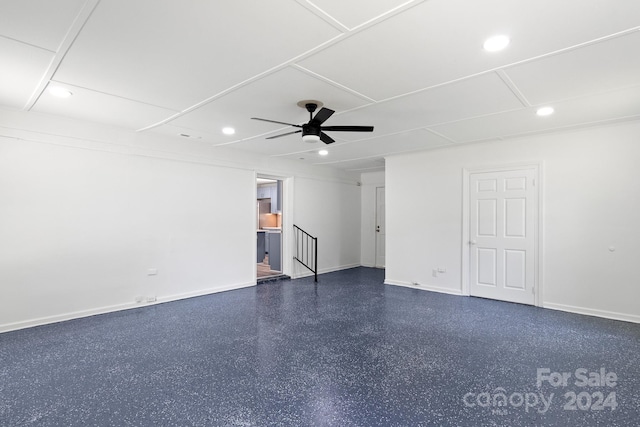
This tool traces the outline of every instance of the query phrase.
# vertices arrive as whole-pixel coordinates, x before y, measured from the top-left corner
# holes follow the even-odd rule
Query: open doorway
[[[256,209],[257,215],[256,219],[257,231],[257,278],[258,282],[283,276],[283,266],[282,247],[283,241],[282,237],[283,211],[283,180],[259,176],[256,181],[257,191]]]

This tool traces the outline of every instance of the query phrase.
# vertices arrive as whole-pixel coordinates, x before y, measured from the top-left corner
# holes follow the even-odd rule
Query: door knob
[[[380,232],[380,227],[379,224],[376,228],[376,232]]]
[[[472,245],[472,246],[477,244],[476,240],[472,240],[468,243],[471,245]]]

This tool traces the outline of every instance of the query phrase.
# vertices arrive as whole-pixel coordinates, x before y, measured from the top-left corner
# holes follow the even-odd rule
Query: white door
[[[534,289],[536,273],[536,234],[537,212],[536,169],[530,169],[470,174],[469,191],[470,222],[469,227],[470,295],[532,305],[535,301]]]
[[[385,268],[385,191],[385,187],[377,187],[376,190],[376,267],[381,268]]]

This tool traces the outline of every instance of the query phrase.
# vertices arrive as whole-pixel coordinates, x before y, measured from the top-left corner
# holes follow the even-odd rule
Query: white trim
[[[384,189],[385,195],[385,222],[383,225],[385,236],[385,243],[384,241],[385,249],[384,248],[385,256],[385,263],[386,265],[386,188],[384,184],[382,185],[376,185],[374,188],[375,193],[374,202],[374,213],[375,211],[374,220],[374,226],[377,227],[378,225],[378,189]],[[374,256],[374,264],[375,268],[385,268],[385,265],[379,265],[378,262],[378,233],[377,229],[373,229],[373,238],[375,247]]]
[[[640,323],[640,316],[631,314],[620,313],[588,308],[579,307],[561,304],[551,303],[543,303],[542,307],[546,309],[550,309],[578,314],[582,315],[586,315],[615,320],[636,323]]]
[[[293,241],[291,237],[293,224],[293,187],[294,177],[265,173],[254,171],[254,182],[259,178],[264,178],[282,181],[282,199],[281,203],[282,207],[281,214],[282,219],[281,230],[281,270],[282,274],[287,275],[291,277],[293,250],[291,246]],[[253,260],[257,260],[257,246],[254,241],[253,246]],[[254,200],[257,200],[257,184],[253,194]],[[255,279],[257,280],[257,268],[254,268]],[[254,204],[256,208],[255,216],[258,217],[257,204]]]
[[[426,284],[421,284],[415,285],[409,282],[389,280],[385,280],[383,284],[388,285],[406,287],[419,290],[441,293],[459,296],[466,296],[458,289],[446,288],[438,286],[434,286]]]
[[[323,270],[318,270],[318,275],[339,271],[344,270],[360,267],[363,266],[360,264],[350,264],[341,266],[322,269]],[[305,268],[303,272],[295,274],[290,277],[293,279],[297,279],[307,277],[311,277],[315,275]]]
[[[252,260],[254,263],[253,273],[253,282],[257,283],[257,246],[257,231],[255,231],[251,234],[256,238],[249,247],[251,248]],[[257,197],[257,183],[258,175],[254,170],[254,176],[253,180],[254,182],[253,189],[252,193],[254,210],[253,223],[254,225],[259,216]],[[259,228],[259,224],[253,228]]]
[[[55,323],[98,315],[139,308],[195,297],[203,296],[217,293],[246,288],[256,286],[255,282],[244,283],[200,290],[191,292],[160,297],[154,302],[133,303],[127,303],[95,308],[73,312],[10,323],[0,325],[0,333],[8,332],[23,329]]]
[[[293,225],[295,224],[295,209],[294,204],[295,184],[296,176],[290,176],[283,180],[283,194],[282,207],[283,211],[282,226],[283,230],[287,229],[289,232],[282,235],[283,246],[282,259],[283,274],[287,275],[291,277],[294,270],[294,263],[293,256],[295,244],[294,239]],[[287,244],[283,243],[287,238]]]
[[[228,291],[241,289],[256,286],[256,282],[248,282],[234,285],[230,285],[219,287],[184,293],[171,295],[168,296],[158,297],[156,303],[162,303],[176,301],[196,297],[208,295]]]
[[[469,212],[469,185],[471,170],[463,167],[462,210],[462,230],[461,253],[461,264],[462,268],[461,275],[461,292],[463,295],[470,296],[469,273],[470,264],[469,257],[469,243],[470,239],[469,234],[469,223],[470,219]]]
[[[537,258],[537,276],[535,298],[536,296],[535,304],[539,307],[544,307],[544,288],[543,283],[545,282],[544,277],[544,237],[545,233],[544,227],[545,209],[544,211],[545,191],[544,184],[546,180],[545,172],[546,170],[544,161],[540,161],[537,175],[538,181],[537,185],[538,187],[538,213],[537,236],[537,245],[538,245],[536,254]]]
[[[536,193],[538,206],[537,219],[535,226],[534,237],[536,248],[534,254],[535,258],[534,305],[540,307],[542,306],[543,285],[543,237],[544,215],[544,201],[543,197],[544,179],[544,161],[537,162],[513,163],[490,167],[468,168],[463,168],[462,230],[461,255],[462,262],[461,283],[462,295],[470,296],[469,271],[469,256],[468,243],[470,239],[469,234],[469,180],[471,174],[511,171],[526,169],[533,169],[535,173],[535,179]]]
[[[48,85],[52,80],[60,65],[76,41],[78,37],[91,17],[100,0],[90,0],[83,3],[85,3],[69,27],[63,39],[59,44],[55,51],[48,51],[54,53],[52,59],[26,104],[24,105],[23,110],[30,112]]]

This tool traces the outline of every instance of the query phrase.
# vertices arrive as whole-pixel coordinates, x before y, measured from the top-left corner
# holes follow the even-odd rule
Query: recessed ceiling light
[[[235,129],[231,127],[226,127],[222,129],[223,134],[227,135],[231,135],[235,134]]]
[[[536,113],[539,116],[546,116],[550,115],[554,113],[554,108],[549,106],[545,106],[547,107],[542,107],[537,110]]]
[[[329,154],[328,150],[324,149],[318,151],[318,154],[322,156],[325,156]]]
[[[51,95],[62,98],[67,98],[71,96],[72,92],[62,87],[58,86],[52,86],[48,88],[49,92]]]
[[[510,42],[510,38],[505,35],[498,35],[491,37],[484,42],[483,47],[486,51],[493,52],[499,51],[505,48]]]

